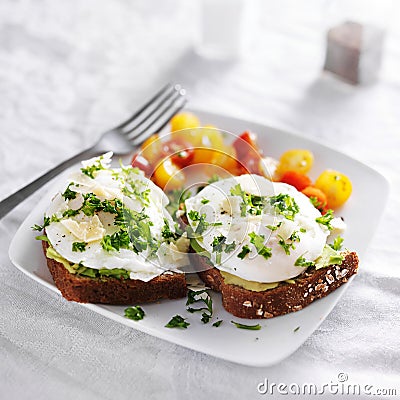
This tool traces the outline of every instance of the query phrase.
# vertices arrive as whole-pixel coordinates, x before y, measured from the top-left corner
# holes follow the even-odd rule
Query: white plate
[[[200,315],[187,313],[184,299],[143,305],[146,315],[142,321],[137,322],[124,318],[124,306],[113,306],[86,304],[84,306],[96,312],[128,326],[188,348],[230,361],[251,366],[267,366],[275,364],[291,354],[313,333],[327,316],[349,285],[352,279],[348,283],[325,298],[315,302],[301,311],[267,320],[244,320],[232,316],[223,309],[219,294],[213,294],[214,315],[224,321],[219,328],[212,327],[212,323],[204,324],[200,321]],[[203,122],[215,125],[225,130],[238,134],[248,129],[258,133],[260,145],[268,155],[278,157],[284,151],[291,148],[306,148],[314,153],[316,162],[313,168],[313,177],[326,168],[336,168],[349,176],[353,183],[353,193],[349,201],[337,214],[345,218],[349,228],[345,235],[345,244],[347,248],[356,250],[361,258],[381,217],[388,194],[388,184],[385,178],[370,168],[346,155],[303,137],[265,126],[225,116],[196,111]],[[42,222],[44,211],[55,191],[53,187],[41,200],[22,224],[12,241],[9,251],[10,259],[21,271],[50,289],[59,293],[46,266],[46,262],[41,249],[41,243],[35,240],[36,233],[29,228],[34,224]],[[165,328],[164,325],[176,314],[183,316],[191,323],[187,330]],[[230,321],[232,320],[247,324],[261,323],[262,328],[258,331],[249,331],[236,328]],[[65,179],[59,177],[58,184]]]

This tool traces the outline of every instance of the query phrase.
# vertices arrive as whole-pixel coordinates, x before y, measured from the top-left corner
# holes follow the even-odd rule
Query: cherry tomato
[[[287,171],[291,170],[296,171],[303,174],[307,174],[311,168],[313,164],[314,160],[313,154],[309,150],[301,149],[293,149],[285,152],[280,158],[280,162],[278,166],[278,173],[283,174]]]
[[[147,159],[139,152],[139,153],[134,154],[131,164],[132,166],[138,168],[144,172],[147,177],[151,176],[153,169],[151,165]]]
[[[185,181],[185,176],[182,170],[174,164],[172,162],[170,158],[164,158],[157,166],[152,177],[153,181],[160,187],[166,191],[174,190],[175,189],[180,189],[184,185]]]
[[[246,157],[249,152],[253,152],[260,153],[260,151],[257,144],[257,135],[248,131],[246,131],[243,133],[234,141],[233,146],[235,148],[238,159],[241,160],[245,157]]]
[[[181,168],[185,167],[193,162],[194,154],[194,150],[192,146],[189,142],[185,141],[182,139],[177,138],[169,141],[164,144],[163,149],[166,154],[170,155],[171,160],[173,163]]]
[[[311,183],[312,183],[310,179],[307,175],[292,170],[290,171],[286,171],[283,175],[280,180],[280,182],[286,183],[293,186],[299,191],[301,191],[307,187],[311,185]]]
[[[344,174],[334,170],[324,170],[321,174],[317,179],[314,186],[324,192],[327,198],[327,204],[329,208],[337,208],[344,204],[348,199],[352,192],[352,185],[350,179]]]
[[[154,134],[147,139],[141,146],[141,153],[143,157],[147,159],[150,164],[154,165],[162,158],[166,156],[165,152],[163,150],[163,144],[160,139],[158,134]]]
[[[215,151],[212,160],[212,164],[217,166],[232,174],[236,174],[238,168],[238,164],[235,147],[226,145],[221,149]]]
[[[261,158],[260,154],[253,152],[251,152],[247,154],[247,156],[242,160],[240,160],[240,164],[244,167],[245,172],[242,173],[247,173],[253,174],[262,175],[262,172],[260,168],[260,162]]]
[[[198,140],[195,146],[195,151],[194,156],[193,163],[212,163],[213,157],[215,156],[215,152],[225,147],[224,142],[222,134],[219,130],[214,127],[209,125],[205,127],[198,129]]]
[[[317,188],[312,186],[306,186],[302,191],[302,193],[311,199],[312,199],[315,207],[322,212],[326,211],[327,207],[327,198],[324,192]]]
[[[174,132],[179,130],[186,129],[195,128],[200,126],[200,122],[197,116],[196,116],[192,113],[187,112],[183,112],[183,113],[176,114],[171,120],[170,122],[171,126],[171,132]]]

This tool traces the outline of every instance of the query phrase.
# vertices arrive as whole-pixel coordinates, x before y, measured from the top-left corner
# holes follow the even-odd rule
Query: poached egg
[[[305,263],[315,261],[322,253],[330,232],[326,226],[316,221],[321,215],[306,196],[298,191],[293,186],[283,183],[275,183],[261,176],[249,174],[221,180],[208,185],[195,196],[186,200],[185,205],[189,223],[194,233],[194,238],[200,247],[204,249],[215,267],[245,280],[264,283],[280,282],[298,276],[308,267]]]
[[[55,195],[45,214],[50,220],[50,224],[46,227],[46,234],[49,242],[56,252],[71,263],[78,264],[95,269],[124,269],[129,272],[130,278],[148,281],[168,271],[180,272],[179,267],[188,264],[187,255],[177,249],[176,244],[164,238],[162,234],[164,228],[174,233],[174,222],[165,207],[168,203],[168,198],[158,186],[144,176],[143,172],[133,167],[110,168],[112,153],[110,152],[82,163],[81,171],[75,172],[70,175],[63,190]],[[129,240],[120,246],[115,240],[122,231],[128,232]]]

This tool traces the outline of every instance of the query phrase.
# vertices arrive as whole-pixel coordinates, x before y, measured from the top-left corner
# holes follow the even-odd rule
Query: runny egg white
[[[51,245],[62,257],[71,262],[95,269],[124,269],[130,272],[130,279],[137,279],[148,281],[168,270],[179,272],[178,268],[188,262],[185,255],[177,249],[174,243],[169,243],[164,240],[161,233],[166,223],[173,232],[174,225],[171,217],[164,207],[168,204],[168,199],[161,189],[143,175],[142,171],[129,167],[110,169],[112,152],[99,157],[82,163],[84,168],[88,168],[95,166],[92,178],[81,171],[72,174],[67,181],[64,189],[54,197],[46,213],[52,222],[46,228],[46,235]],[[103,238],[120,230],[120,226],[115,223],[116,214],[103,210],[95,210],[92,216],[90,212],[85,212],[85,197],[91,194],[99,202],[109,201],[112,206],[118,200],[129,210],[146,217],[143,222],[148,226],[153,245],[135,252],[132,248],[121,248],[117,251],[104,249],[102,245]],[[82,251],[74,247],[74,243],[86,243]],[[76,194],[68,197],[67,188]],[[136,238],[143,242],[147,241],[138,234]],[[74,210],[78,210],[75,216]]]
[[[313,261],[321,255],[330,233],[328,228],[315,220],[322,215],[312,204],[308,198],[293,187],[284,183],[274,183],[259,175],[243,175],[218,181],[206,187],[195,196],[185,201],[188,220],[194,232],[195,239],[202,248],[210,254],[210,258],[215,267],[246,280],[265,283],[283,281],[298,276],[307,268],[296,265],[297,260]],[[295,213],[289,204],[289,212],[281,211],[271,199],[279,195],[286,200],[290,197],[298,208]],[[255,203],[261,199],[262,206],[252,208],[244,205],[243,194],[247,196],[252,195]],[[199,216],[203,216],[206,228],[201,229],[202,234],[196,234]],[[224,243],[218,247],[219,242]]]

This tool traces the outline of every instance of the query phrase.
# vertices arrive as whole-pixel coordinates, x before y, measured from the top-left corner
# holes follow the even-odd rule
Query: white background
[[[400,188],[399,168],[400,134],[400,33],[395,16],[400,7],[393,2],[355,2],[351,10],[341,2],[309,1],[250,2],[244,34],[245,48],[242,57],[235,62],[205,60],[197,56],[193,48],[198,30],[197,2],[172,0],[160,1],[10,1],[0,2],[0,200],[63,160],[90,145],[100,133],[125,118],[159,87],[168,81],[182,82],[190,93],[191,105],[298,131],[305,136],[319,140],[352,156],[377,169],[391,181],[392,190],[384,217],[360,266],[360,273],[330,316],[296,353],[275,367],[261,369],[238,366],[173,345],[112,322],[48,291],[16,270],[8,259],[8,245],[17,228],[43,192],[36,193],[0,222],[0,398],[30,399],[211,398],[261,398],[256,386],[266,378],[271,382],[324,384],[335,380],[340,372],[348,373],[351,383],[367,383],[376,387],[395,387],[400,374],[400,271],[399,232]],[[346,17],[356,14],[368,19],[386,22],[388,31],[382,70],[377,84],[364,87],[353,87],[321,72],[324,58],[325,30],[341,16]]]

